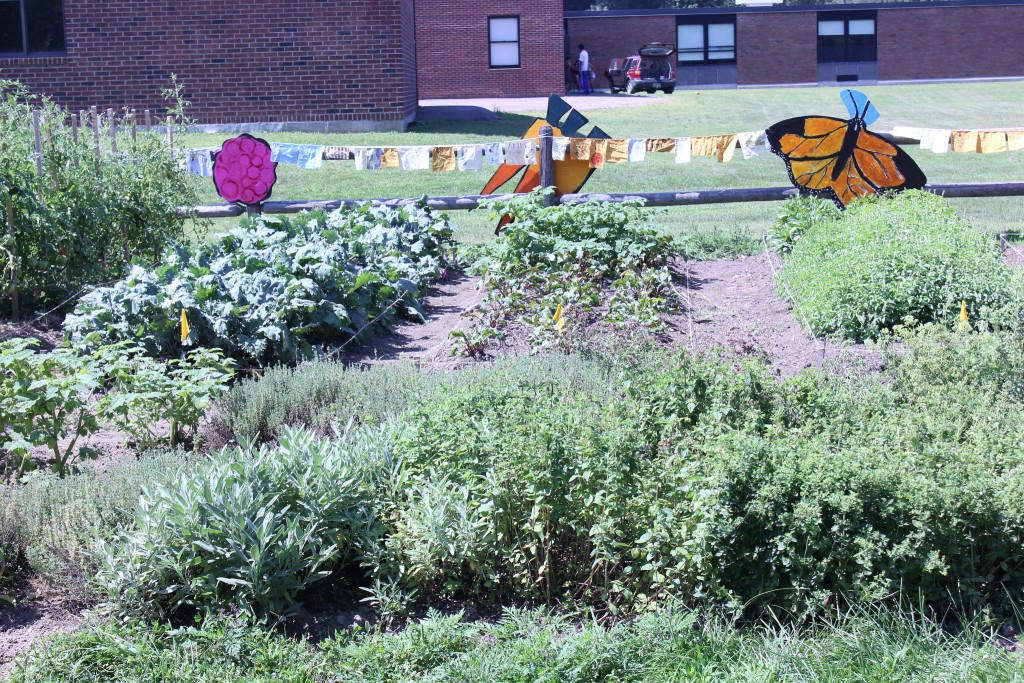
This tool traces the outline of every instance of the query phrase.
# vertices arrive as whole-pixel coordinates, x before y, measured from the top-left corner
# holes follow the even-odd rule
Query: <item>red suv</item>
[[[675,51],[675,46],[660,43],[651,43],[645,45],[635,54],[623,59],[614,59],[604,74],[609,82],[612,93],[623,91],[630,94],[645,91],[651,94],[658,90],[670,95],[676,87],[676,75],[669,58]]]

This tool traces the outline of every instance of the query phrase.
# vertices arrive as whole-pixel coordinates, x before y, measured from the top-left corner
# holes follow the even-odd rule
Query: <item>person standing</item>
[[[587,95],[591,94],[589,55],[583,44],[578,44],[579,54],[578,62],[579,66],[579,76],[582,94]]]

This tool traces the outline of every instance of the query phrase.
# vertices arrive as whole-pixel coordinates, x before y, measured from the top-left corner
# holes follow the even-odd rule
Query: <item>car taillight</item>
[[[641,77],[640,74],[640,70],[638,69],[634,69],[627,72],[629,77],[634,79],[638,79]]]
[[[670,68],[668,78],[673,81],[676,77],[675,71],[671,69]]]

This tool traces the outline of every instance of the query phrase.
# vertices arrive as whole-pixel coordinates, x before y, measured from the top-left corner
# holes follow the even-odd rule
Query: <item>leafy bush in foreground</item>
[[[815,220],[786,258],[779,278],[780,292],[791,299],[798,321],[806,321],[814,335],[837,334],[856,340],[876,338],[882,331],[911,320],[919,322],[951,322],[959,312],[962,299],[975,319],[988,307],[996,307],[1011,295],[1009,270],[1000,263],[994,242],[957,215],[944,199],[926,192],[910,191],[891,198],[874,198],[855,201],[840,218]]]
[[[438,278],[451,246],[451,225],[425,207],[399,208],[365,206],[339,209],[329,214],[315,212],[292,220],[264,217],[243,220],[241,226],[215,242],[192,251],[180,246],[165,252],[162,264],[153,270],[135,266],[124,281],[86,294],[65,323],[65,330],[75,344],[96,333],[103,342],[129,340],[144,346],[151,355],[174,357],[180,353],[180,314],[186,310],[191,331],[186,344],[219,347],[231,356],[257,363],[288,362],[314,354],[316,347],[350,338],[374,320],[385,326],[396,314],[423,318],[417,301],[425,286]]]
[[[431,615],[398,633],[364,632],[336,635],[317,646],[221,619],[209,620],[199,627],[178,629],[136,622],[93,628],[54,640],[19,662],[11,683],[121,681],[136,683],[222,683],[340,681],[355,683],[431,682],[435,681],[525,683],[556,681],[564,683],[610,683],[794,681],[844,683],[871,681],[931,682],[1016,681],[1024,677],[1024,660],[973,625],[954,635],[929,622],[898,613],[868,611],[841,617],[811,629],[739,629],[696,613],[672,611],[609,627],[548,615],[538,611],[507,610],[497,623],[462,623],[458,616]]]
[[[139,502],[132,529],[101,545],[97,554],[101,565],[96,581],[113,606],[129,613],[167,616],[178,610],[214,611],[229,603],[246,615],[263,619],[289,616],[299,591],[371,551],[368,546],[378,534],[372,494],[390,463],[385,436],[367,431],[350,432],[333,441],[318,440],[311,432],[286,431],[275,448],[225,450],[162,486],[145,487]]]
[[[107,547],[103,580],[122,611],[148,613],[195,607],[208,611],[233,606],[258,615],[283,613],[317,567],[359,580],[386,617],[401,615],[415,600],[458,599],[586,604],[603,613],[625,614],[660,608],[672,601],[721,607],[735,615],[821,616],[841,606],[866,601],[912,602],[933,610],[1004,611],[1024,588],[1024,417],[1019,404],[1024,365],[1020,341],[1002,333],[969,334],[932,327],[905,332],[888,351],[884,377],[809,372],[780,382],[768,366],[681,353],[624,365],[603,360],[552,356],[435,380],[418,405],[398,399],[402,412],[362,447],[349,436],[313,447],[313,435],[284,431],[281,447],[218,456],[212,465],[148,497],[136,520],[140,530]],[[304,490],[319,491],[358,516],[294,500],[296,485],[266,470],[309,468]],[[293,518],[328,542],[288,536]],[[251,529],[282,543],[254,553]],[[295,568],[299,580],[278,581],[272,567]],[[268,583],[251,575],[262,566]]]

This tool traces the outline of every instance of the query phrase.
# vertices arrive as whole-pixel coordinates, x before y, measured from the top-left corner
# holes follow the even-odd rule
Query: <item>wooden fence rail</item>
[[[607,202],[617,202],[637,198],[644,199],[647,206],[674,206],[746,202],[781,201],[799,195],[795,186],[641,193],[593,193],[567,194],[554,200],[558,203],[580,203],[592,200]],[[400,198],[270,201],[263,203],[260,208],[264,214],[293,214],[308,210],[334,210],[343,205],[355,206],[368,202],[375,205],[391,206],[412,205],[424,200],[420,197]],[[952,198],[1024,196],[1024,181],[1009,182],[928,184],[924,187],[926,191]],[[513,194],[425,197],[426,204],[435,210],[469,210],[478,208],[482,200],[508,200]],[[234,204],[218,204],[181,208],[183,215],[192,213],[201,218],[237,217],[246,213],[245,207]]]
[[[343,205],[352,206],[369,202],[375,205],[391,206],[410,205],[424,201],[430,208],[442,210],[469,210],[478,208],[483,200],[506,200],[516,195],[508,194],[413,198],[340,199],[330,200],[268,201],[257,207],[244,208],[236,204],[220,204],[181,208],[179,212],[203,218],[237,217],[245,213],[292,214],[307,210],[335,210]],[[793,186],[785,187],[747,188],[642,193],[570,194],[550,198],[551,203],[581,203],[592,200],[607,202],[620,202],[630,199],[644,199],[647,206],[667,206],[768,201],[781,201],[798,195],[800,191]],[[985,197],[1024,196],[1024,182],[999,182],[995,183],[971,183],[927,184],[924,190],[948,197]],[[552,155],[552,127],[542,126],[539,131],[538,157],[541,185],[546,187],[554,184],[554,161]]]

